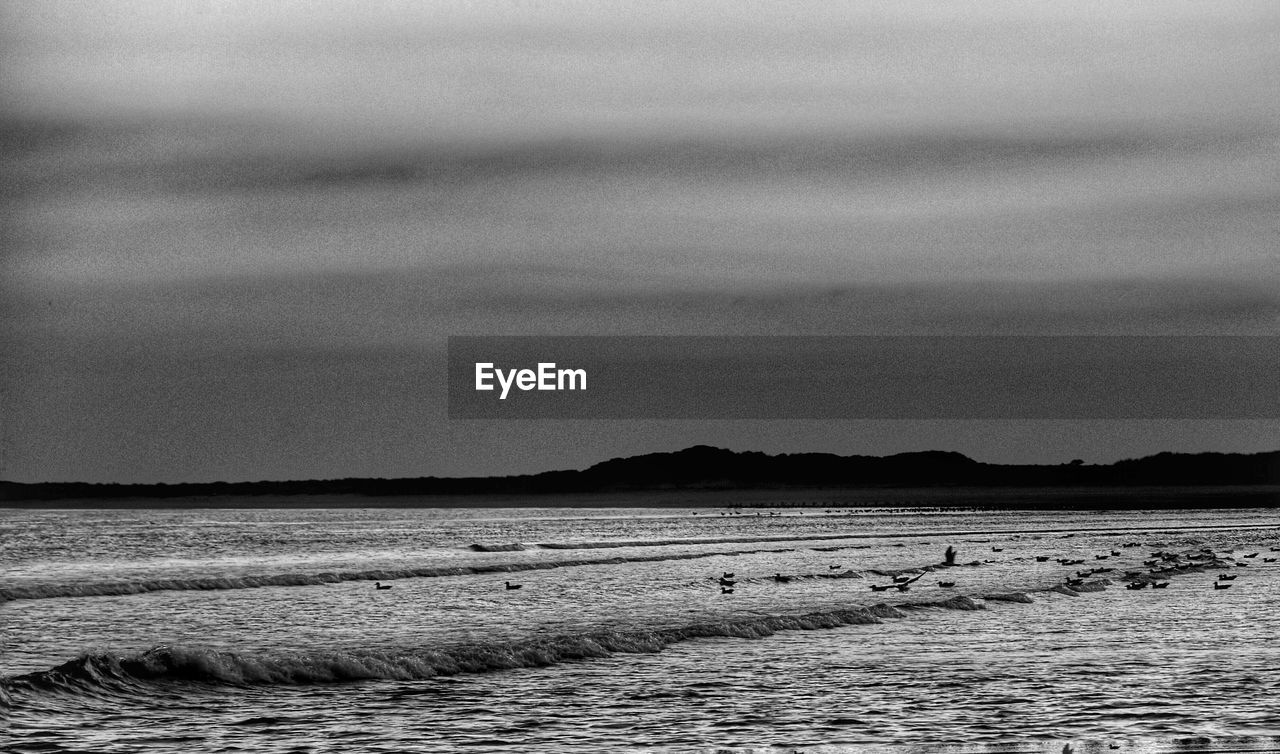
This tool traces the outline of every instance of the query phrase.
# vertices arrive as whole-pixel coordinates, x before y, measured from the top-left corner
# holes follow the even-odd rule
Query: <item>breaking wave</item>
[[[968,597],[958,596],[946,600],[895,606],[882,604],[798,615],[779,615],[700,623],[647,631],[601,631],[512,642],[473,643],[445,649],[367,650],[252,654],[182,646],[161,646],[133,655],[87,654],[50,669],[0,680],[0,699],[23,693],[144,693],[146,684],[185,682],[238,685],[339,683],[374,679],[422,680],[465,673],[476,673],[549,666],[565,662],[604,657],[617,653],[652,653],[691,639],[722,637],[760,639],[782,631],[827,629],[881,623],[884,618],[905,618],[905,609],[935,608],[973,610],[984,607]]]
[[[710,557],[744,555],[762,552],[787,552],[791,550],[768,548],[767,549],[622,556],[607,558],[483,564],[447,567],[426,567],[288,574],[147,579],[128,581],[60,583],[0,588],[0,603],[17,600],[130,595],[160,591],[222,590],[285,586],[310,586],[351,581],[389,581],[398,579],[439,577],[544,570],[566,567],[697,559]]]

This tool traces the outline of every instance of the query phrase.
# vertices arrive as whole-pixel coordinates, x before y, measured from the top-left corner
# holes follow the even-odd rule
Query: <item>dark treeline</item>
[[[0,482],[0,501],[275,495],[352,495],[375,496],[463,495],[512,495],[682,490],[944,487],[1017,487],[1058,488],[1087,487],[1280,485],[1280,451],[1251,454],[1161,454],[1104,465],[1089,465],[1079,461],[1056,465],[999,465],[978,462],[956,452],[930,451],[879,457],[812,453],[772,455],[699,446],[671,453],[660,453],[608,460],[581,471],[554,471],[518,476],[457,478],[354,478],[323,480],[160,484],[24,483]]]

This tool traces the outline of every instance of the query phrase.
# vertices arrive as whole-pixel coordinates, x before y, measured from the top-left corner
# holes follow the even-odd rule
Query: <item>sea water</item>
[[[19,752],[290,752],[714,750],[1023,752],[1280,750],[1280,567],[1280,519],[1269,509],[1149,511],[1041,511],[856,508],[435,508],[0,510],[1,702],[6,718],[0,746]],[[1123,573],[1144,570],[1155,552],[1212,555],[1204,566],[1167,575],[1168,588],[1125,590]],[[1103,566],[1089,591],[1062,590],[1064,580]],[[896,577],[916,578],[906,590],[871,591]],[[957,548],[959,566],[939,569],[946,547]]]

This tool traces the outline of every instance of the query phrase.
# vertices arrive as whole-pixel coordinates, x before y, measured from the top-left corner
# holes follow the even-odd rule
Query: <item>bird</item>
[[[792,581],[792,577],[782,575],[781,573],[777,573],[774,578],[775,581],[779,583],[788,583]]]
[[[1049,556],[1036,556],[1035,558],[1036,562],[1046,562],[1049,560]]]
[[[379,582],[375,582],[375,590],[388,590],[392,588],[392,585],[383,585]]]
[[[724,578],[719,579],[719,584],[724,587],[732,587],[737,583],[733,580]]]
[[[723,578],[730,579],[734,578],[735,574],[731,572],[723,572],[722,577]]]
[[[838,570],[843,568],[843,565],[829,565],[829,570]]]
[[[945,588],[950,588],[955,586],[957,582],[951,581],[938,581],[938,586]]]
[[[523,584],[513,584],[508,581],[505,582],[505,588],[508,590],[517,590],[522,588]]]
[[[735,589],[726,587],[721,586],[721,594],[733,594]]]
[[[994,546],[991,548],[993,552],[999,552],[1003,551],[1003,548],[999,547],[994,547]]]
[[[1238,575],[1234,574],[1219,574],[1219,580],[1227,581],[1236,579]]]
[[[1215,589],[1227,589],[1233,585],[1229,584],[1222,584],[1215,581],[1214,586]]]

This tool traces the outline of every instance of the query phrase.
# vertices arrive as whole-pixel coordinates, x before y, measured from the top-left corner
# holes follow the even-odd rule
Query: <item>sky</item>
[[[1280,5],[1264,2],[657,2],[627,6],[582,2],[39,2],[0,1],[0,224],[0,478],[18,481],[187,481],[498,474],[581,467],[611,457],[704,443],[738,449],[876,454],[943,448],[991,462],[1105,462],[1165,450],[1259,451],[1280,448],[1277,420],[450,421],[445,413],[444,344],[449,335],[1280,335]]]

